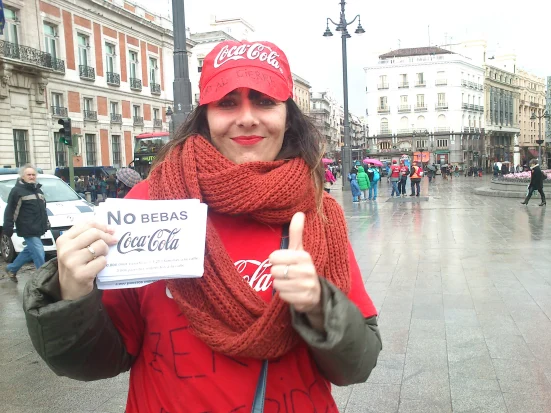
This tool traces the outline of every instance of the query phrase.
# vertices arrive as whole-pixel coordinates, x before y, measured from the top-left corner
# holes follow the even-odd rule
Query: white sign
[[[109,198],[95,209],[96,219],[115,228],[115,236],[119,242],[110,248],[106,268],[99,273],[97,279],[98,288],[102,289],[139,287],[163,279],[202,277],[204,270],[204,259],[207,211],[207,205],[195,200],[173,200],[153,201],[118,199]]]

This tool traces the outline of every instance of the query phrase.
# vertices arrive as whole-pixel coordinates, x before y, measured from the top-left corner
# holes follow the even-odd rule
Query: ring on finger
[[[97,255],[95,251],[91,246],[92,245],[89,245],[85,248],[87,248],[90,253],[91,253],[93,257],[92,260],[96,259],[97,257]]]
[[[283,276],[284,279],[287,280],[289,279],[288,273],[290,265],[286,265],[284,269]]]

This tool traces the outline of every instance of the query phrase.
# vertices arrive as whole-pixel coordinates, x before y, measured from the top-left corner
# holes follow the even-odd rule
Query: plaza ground
[[[430,187],[424,178],[420,198],[389,199],[389,184],[382,182],[377,202],[352,203],[348,192],[343,192],[337,183],[331,192],[343,206],[349,226],[350,237],[369,293],[378,308],[383,347],[378,364],[367,383],[333,390],[341,413],[446,413],[450,412],[497,413],[551,413],[551,214],[534,199],[526,208],[515,199],[474,196],[472,188],[487,185],[489,178],[457,178],[445,182],[439,177]],[[17,286],[8,280],[0,281],[0,413],[85,413],[124,413],[128,375],[122,375],[114,379],[90,383],[79,382],[55,376],[35,353],[28,337],[21,307],[21,293],[33,267],[26,267]]]

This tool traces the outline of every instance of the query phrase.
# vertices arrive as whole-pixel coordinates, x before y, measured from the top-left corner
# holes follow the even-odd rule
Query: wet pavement
[[[343,205],[349,226],[351,240],[369,293],[377,306],[384,347],[377,366],[367,383],[333,390],[341,412],[349,413],[371,412],[428,413],[467,412],[551,413],[551,214],[535,200],[526,208],[516,199],[485,197],[472,194],[472,188],[488,185],[488,178],[455,178],[450,182],[438,177],[429,187],[427,178],[423,180],[421,198],[389,199],[390,190],[386,180],[381,184],[378,201],[352,204],[349,194],[334,186],[331,192]],[[21,293],[33,267],[26,267],[17,286],[8,280],[0,280],[0,412],[21,413],[59,412],[64,413],[95,412],[124,413],[128,375],[122,375],[115,379],[89,383],[79,382],[55,376],[37,356],[28,338],[21,308]]]

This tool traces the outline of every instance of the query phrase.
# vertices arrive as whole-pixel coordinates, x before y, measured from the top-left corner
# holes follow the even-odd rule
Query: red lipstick
[[[253,145],[263,140],[263,137],[254,135],[250,136],[239,136],[231,139],[235,142],[239,144],[244,146],[248,146]]]

